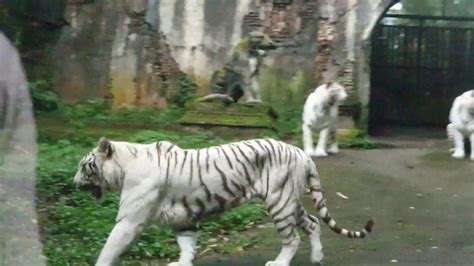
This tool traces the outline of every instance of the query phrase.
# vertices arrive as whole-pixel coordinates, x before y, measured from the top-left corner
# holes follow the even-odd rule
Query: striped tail
[[[368,233],[372,231],[372,227],[374,226],[374,222],[372,219],[367,222],[364,228],[360,231],[352,231],[342,228],[338,227],[335,220],[330,216],[328,209],[325,204],[325,200],[322,193],[321,189],[319,185],[319,180],[317,185],[311,185],[310,188],[312,199],[316,206],[317,211],[320,218],[335,232],[346,236],[349,238],[365,238]],[[320,178],[313,178],[315,177],[309,179],[318,180]]]

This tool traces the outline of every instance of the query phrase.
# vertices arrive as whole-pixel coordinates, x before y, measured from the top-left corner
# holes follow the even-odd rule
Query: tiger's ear
[[[333,82],[329,81],[326,83],[326,88],[328,89],[332,86]]]
[[[107,158],[110,158],[112,155],[113,151],[111,142],[106,138],[105,137],[101,137],[99,141],[98,147],[99,147],[98,151],[105,154]]]

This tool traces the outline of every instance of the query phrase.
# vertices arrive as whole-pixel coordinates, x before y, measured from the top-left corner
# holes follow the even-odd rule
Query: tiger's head
[[[326,84],[326,89],[328,97],[328,104],[331,106],[335,106],[333,105],[339,104],[346,100],[347,96],[348,96],[346,91],[343,86],[342,87],[339,83],[333,82],[329,82],[327,83]]]
[[[98,146],[96,147],[80,160],[77,171],[74,178],[75,185],[81,190],[91,192],[99,200],[102,196],[103,192],[110,189],[109,181],[110,176],[114,174],[110,169],[111,160],[114,150],[112,143],[103,136],[99,141]]]

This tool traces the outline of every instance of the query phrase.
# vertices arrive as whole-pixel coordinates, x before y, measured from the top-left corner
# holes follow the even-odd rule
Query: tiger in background
[[[120,256],[150,223],[158,223],[170,225],[177,232],[177,242],[180,248],[179,260],[167,265],[174,266],[191,266],[195,257],[197,237],[197,225],[202,219],[211,215],[221,213],[253,198],[262,199],[282,240],[282,248],[275,260],[267,262],[265,266],[289,266],[301,241],[296,228],[302,229],[309,236],[311,245],[311,262],[321,262],[323,257],[318,218],[308,213],[302,205],[301,197],[306,188],[310,189],[311,197],[316,207],[318,216],[335,232],[351,238],[363,238],[372,230],[373,220],[368,221],[362,231],[351,231],[338,227],[328,212],[321,189],[319,176],[314,162],[300,148],[271,139],[255,139],[202,149],[182,149],[166,140],[150,144],[141,144],[113,141],[101,138],[97,147],[80,161],[74,182],[80,188],[91,191],[99,199],[105,191],[119,191],[121,195],[116,224],[100,254],[96,265],[111,265],[117,262]]]
[[[469,91],[465,92],[459,96],[454,100],[450,111],[449,118],[450,123],[447,126],[447,130],[448,140],[452,141],[455,147],[449,150],[453,152],[452,157],[457,159],[461,159],[465,157],[465,139],[469,139],[471,147],[470,159],[474,161],[474,153],[472,152],[472,148],[474,145],[474,89]]]
[[[303,135],[303,144],[305,153],[311,156],[320,157],[324,157],[328,156],[328,153],[339,153],[338,144],[336,138],[336,129],[339,112],[339,105],[347,98],[347,94],[344,88],[337,83],[329,82],[316,88],[307,98],[304,105],[303,116],[303,123],[302,127]],[[314,148],[313,139],[313,132],[319,132],[319,139],[316,148]]]

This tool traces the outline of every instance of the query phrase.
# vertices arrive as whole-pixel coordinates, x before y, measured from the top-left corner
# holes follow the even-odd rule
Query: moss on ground
[[[239,127],[262,128],[275,128],[275,125],[272,116],[274,112],[270,106],[263,104],[236,104],[226,105],[220,102],[195,102],[187,106],[187,110],[183,117],[178,122],[185,125],[205,125],[224,126]]]

